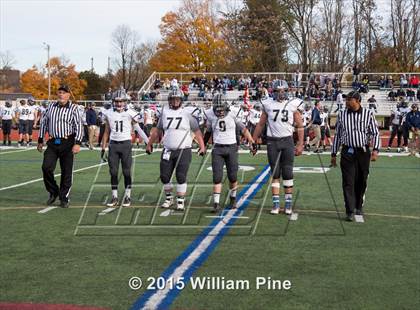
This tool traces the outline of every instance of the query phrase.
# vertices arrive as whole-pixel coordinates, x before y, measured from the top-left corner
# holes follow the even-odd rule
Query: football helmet
[[[260,111],[262,110],[262,104],[260,102],[256,102],[258,103],[255,103],[254,108],[255,110]]]
[[[29,105],[33,106],[35,103],[35,99],[33,97],[29,97],[28,100],[27,99]]]
[[[9,108],[13,106],[12,105],[11,102],[7,101],[5,102],[5,106]]]
[[[171,91],[168,96],[168,101],[170,109],[176,110],[181,107],[182,103],[182,100],[184,96],[182,92],[178,89],[175,89]]]
[[[41,104],[43,106],[41,107],[47,108],[48,104],[48,101],[47,100],[43,100]]]
[[[113,106],[115,110],[120,111],[125,110],[127,106],[127,103],[131,98],[128,96],[123,88],[120,89],[113,93],[112,102],[113,100]]]
[[[228,113],[230,111],[228,102],[225,100],[223,95],[219,93],[214,96],[212,101],[213,109],[214,114],[219,118],[221,118],[225,117]]]

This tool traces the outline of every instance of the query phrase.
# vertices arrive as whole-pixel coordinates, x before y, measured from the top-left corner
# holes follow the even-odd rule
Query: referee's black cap
[[[360,103],[362,99],[360,93],[357,91],[352,91],[347,94],[345,94],[344,93],[343,98],[350,99],[354,98],[355,99],[359,101]]]
[[[59,92],[60,90],[65,92],[70,93],[70,89],[68,85],[61,85],[58,89]]]

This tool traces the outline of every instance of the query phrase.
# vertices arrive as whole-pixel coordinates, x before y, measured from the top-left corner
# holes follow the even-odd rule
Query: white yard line
[[[37,213],[44,214],[54,209],[59,208],[56,206],[51,206],[47,207],[37,212]]]
[[[15,153],[23,152],[36,149],[37,148],[31,147],[29,148],[21,149],[17,150],[7,151],[0,151],[0,155],[3,155]]]
[[[41,181],[44,179],[42,178],[37,178],[39,179],[35,179],[28,181],[24,182],[9,186],[0,188],[0,191],[2,191],[6,190],[23,186]],[[99,167],[105,165],[107,165],[107,163],[102,163],[98,164],[82,168],[78,169],[73,171],[73,173],[79,172],[94,168]],[[138,154],[133,156],[133,158],[141,156],[146,155],[146,153],[141,153],[143,154]],[[60,174],[55,174],[55,177],[61,176],[61,172]]]

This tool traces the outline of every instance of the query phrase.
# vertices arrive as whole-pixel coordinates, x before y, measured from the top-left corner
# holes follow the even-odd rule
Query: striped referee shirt
[[[358,111],[354,111],[347,109],[340,111],[337,117],[336,132],[331,152],[333,156],[337,153],[341,145],[345,145],[349,147],[357,148],[364,147],[372,143],[374,150],[379,150],[380,144],[379,130],[373,113],[368,109],[361,107]]]
[[[42,143],[45,136],[46,132],[48,132],[50,137],[57,138],[66,138],[71,135],[74,135],[75,137],[76,144],[80,144],[83,137],[83,128],[80,114],[78,106],[68,101],[64,106],[61,106],[59,102],[55,102],[48,107],[41,121],[40,129],[39,134],[39,142]]]

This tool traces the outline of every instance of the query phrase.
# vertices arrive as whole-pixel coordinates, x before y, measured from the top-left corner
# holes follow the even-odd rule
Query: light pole
[[[51,92],[51,85],[50,68],[50,45],[44,42],[43,43],[44,45],[47,50],[48,60],[48,100],[50,100]]]

